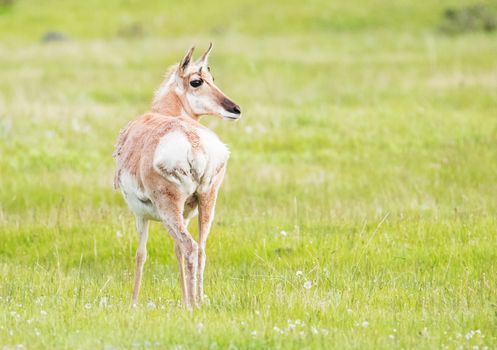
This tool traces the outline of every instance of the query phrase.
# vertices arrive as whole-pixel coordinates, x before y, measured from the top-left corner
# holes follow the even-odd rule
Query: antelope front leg
[[[199,237],[198,260],[198,280],[197,299],[199,304],[204,300],[204,291],[203,287],[204,281],[204,273],[206,261],[206,243],[210,230],[214,216],[214,212],[217,195],[217,185],[209,192],[205,194],[199,195]]]
[[[198,244],[190,237],[190,239],[183,243],[181,247],[183,254],[185,258],[186,272],[186,285],[188,292],[188,300],[187,307],[197,306],[197,280],[198,258]]]
[[[188,293],[185,276],[185,259],[181,250],[180,246],[176,243],[175,242],[174,249],[175,253],[178,260],[179,269],[180,273],[180,282],[182,290],[182,296],[183,304],[186,305],[188,304]]]
[[[136,253],[136,264],[134,286],[132,301],[132,305],[135,306],[137,305],[140,288],[143,272],[143,267],[147,258],[147,251],[146,247],[148,236],[148,221],[141,217],[136,217],[136,226],[139,236],[139,240],[138,247]]]
[[[197,288],[196,284],[197,278],[196,279],[198,259],[198,246],[192,237],[185,228],[182,217],[171,219],[164,222],[171,235],[175,242],[175,250],[180,270],[180,276],[182,285],[183,297],[183,301],[188,308],[194,306],[196,303],[196,292]]]
[[[207,227],[203,229],[200,229],[199,238],[198,256],[197,285],[198,286],[197,291],[197,301],[200,305],[204,298],[204,290],[203,286],[204,282],[204,274],[206,262],[206,242],[209,231]]]
[[[204,242],[199,245],[198,255],[197,286],[197,304],[201,304],[205,296],[204,294],[204,290],[203,286],[204,282],[204,274],[206,259],[205,246],[205,242]]]

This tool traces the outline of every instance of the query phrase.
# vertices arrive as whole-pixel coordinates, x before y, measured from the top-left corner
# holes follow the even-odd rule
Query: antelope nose
[[[223,108],[227,111],[234,114],[238,114],[238,116],[241,112],[241,110],[239,106],[235,103],[227,98],[223,98],[220,103]]]

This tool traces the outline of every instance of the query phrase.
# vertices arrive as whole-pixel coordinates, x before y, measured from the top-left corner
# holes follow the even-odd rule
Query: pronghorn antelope
[[[201,115],[213,115],[232,120],[240,119],[241,114],[240,107],[227,97],[215,84],[208,65],[208,59],[212,45],[197,61],[192,61],[193,46],[187,53],[180,63],[171,67],[153,100],[151,111],[131,122],[121,132],[118,138],[114,155],[117,165],[114,183],[121,191],[130,209],[135,215],[139,240],[136,256],[136,267],[132,304],[137,305],[144,265],[147,255],[148,222],[153,220],[162,222],[174,240],[174,249],[179,265],[183,302],[188,307],[200,305],[203,297],[203,279],[206,260],[205,246],[213,219],[217,194],[225,173],[229,152],[214,132],[199,123]],[[197,243],[188,231],[188,224],[191,218],[199,214],[199,237]]]

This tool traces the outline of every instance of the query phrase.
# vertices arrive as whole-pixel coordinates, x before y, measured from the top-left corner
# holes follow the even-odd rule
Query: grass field
[[[469,1],[420,2],[375,0],[342,2],[294,1],[143,3],[136,1],[17,1],[0,8],[0,349],[18,349],[497,349],[497,34],[478,32],[447,36],[437,29],[445,7],[473,4]],[[210,303],[191,313],[179,306],[181,295],[172,241],[160,224],[152,224],[140,307],[129,309],[137,239],[132,217],[119,193],[113,191],[113,145],[121,126],[148,109],[153,94],[168,66],[177,62],[192,43],[205,50],[210,40],[215,44],[210,63],[218,85],[243,108],[244,118],[236,124],[206,117],[203,122],[214,129],[232,152],[207,250],[206,290]],[[46,31],[61,31],[69,40],[42,44],[40,39]],[[497,5],[489,0],[488,7],[497,12]]]

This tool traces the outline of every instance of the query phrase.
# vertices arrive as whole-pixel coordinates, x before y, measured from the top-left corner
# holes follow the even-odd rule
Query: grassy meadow
[[[180,2],[12,0],[0,2],[0,349],[497,349],[497,32],[473,31],[448,35],[439,30],[445,8],[472,5],[472,1],[274,1],[186,1]],[[236,124],[209,117],[203,119],[231,149],[230,163],[217,205],[216,219],[207,245],[206,292],[210,303],[190,313],[180,306],[181,293],[172,240],[160,224],[152,223],[140,307],[130,309],[136,238],[133,217],[112,185],[114,163],[111,155],[119,129],[149,108],[151,98],[168,66],[178,62],[192,43],[203,51],[211,40],[215,44],[210,63],[217,85],[240,105],[245,116]],[[62,33],[64,40],[43,43],[42,36],[51,30]],[[496,2],[481,2],[497,15]],[[196,221],[189,228],[196,235]]]

